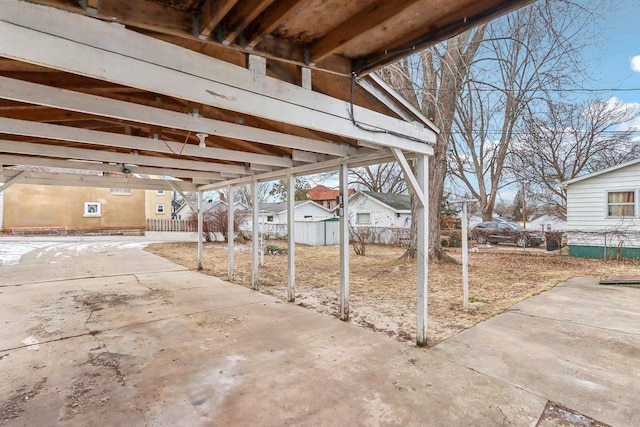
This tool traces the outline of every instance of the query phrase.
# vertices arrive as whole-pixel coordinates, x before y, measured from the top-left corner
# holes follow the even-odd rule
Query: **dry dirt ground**
[[[462,273],[460,264],[431,262],[429,268],[428,313],[428,345],[432,346],[480,322],[499,314],[517,302],[537,294],[573,277],[594,277],[603,278],[613,275],[640,275],[640,261],[613,261],[572,258],[563,253],[502,247],[481,249],[469,254],[469,285],[470,307],[465,311],[462,306]],[[350,253],[350,302],[353,323],[390,336],[400,341],[415,342],[416,265],[414,261],[400,260],[404,248],[368,245],[365,257]],[[324,314],[338,317],[339,269],[339,246],[319,247],[296,245],[296,303]],[[287,281],[287,255],[265,255],[265,265],[259,269],[259,291],[285,300]],[[192,269],[197,269],[197,243],[164,243],[149,245],[146,250]],[[204,245],[204,273],[227,279],[227,246],[223,242]],[[234,266],[235,274],[234,283],[250,287],[251,258],[249,245],[236,245]],[[461,260],[461,249],[447,249],[453,259]],[[272,242],[268,243],[286,249],[286,242]]]

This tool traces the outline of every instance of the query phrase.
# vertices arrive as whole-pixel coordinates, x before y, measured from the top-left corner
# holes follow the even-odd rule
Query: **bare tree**
[[[572,81],[580,74],[578,56],[583,39],[577,22],[586,20],[588,15],[571,3],[555,1],[543,1],[517,11],[490,24],[486,32],[486,38],[473,66],[457,106],[451,138],[449,161],[450,173],[463,183],[474,198],[478,199],[484,221],[491,220],[499,190],[510,183],[503,180],[505,162],[510,145],[516,135],[525,110],[541,104],[541,100],[558,88]]]
[[[234,196],[234,201],[237,201],[248,208],[252,208],[252,204],[253,198],[250,184],[242,186],[235,187],[233,192]],[[258,190],[258,196],[259,202],[264,202],[268,199],[270,190],[272,186],[272,182],[259,182],[257,186]],[[226,193],[226,190],[221,192]]]
[[[524,133],[514,143],[508,159],[511,175],[520,180],[530,182],[530,190],[534,199],[546,207],[547,212],[561,218],[566,218],[566,195],[561,183],[579,176],[609,167],[640,156],[640,145],[633,137],[637,130],[624,125],[639,114],[637,106],[623,103],[614,98],[607,101],[593,100],[573,104],[548,102],[546,112],[537,114],[528,112],[524,125]]]
[[[447,169],[447,151],[455,112],[462,88],[467,79],[469,68],[484,37],[486,24],[460,34],[430,49],[421,52],[384,69],[380,73],[397,91],[418,108],[440,128],[441,132],[437,137],[433,155],[429,160],[429,245],[429,256],[438,259],[446,258],[441,244],[440,209]],[[415,221],[413,221],[410,243],[405,255],[413,259],[416,255],[416,238]],[[412,194],[412,211],[415,211],[415,198]]]
[[[396,162],[387,163],[350,169],[351,178],[351,183],[372,192],[400,194],[406,194],[407,188],[401,169]]]

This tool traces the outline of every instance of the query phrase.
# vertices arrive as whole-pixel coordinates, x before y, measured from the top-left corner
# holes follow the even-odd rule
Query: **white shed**
[[[569,254],[574,256],[598,258],[609,257],[640,258],[640,226],[638,198],[640,191],[640,158],[612,167],[564,182],[567,192],[567,222]]]
[[[339,218],[326,218],[328,219],[316,220],[295,220],[295,242],[314,246],[322,246],[335,245],[339,244],[340,231],[339,228]]]

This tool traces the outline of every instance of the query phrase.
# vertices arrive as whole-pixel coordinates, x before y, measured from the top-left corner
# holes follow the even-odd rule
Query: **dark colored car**
[[[518,247],[534,246],[538,246],[543,243],[544,239],[541,233],[528,230],[517,224],[513,223],[487,222],[482,222],[475,227],[471,233],[471,238],[476,240],[478,244],[484,244],[488,242],[492,244],[505,243],[515,243]]]

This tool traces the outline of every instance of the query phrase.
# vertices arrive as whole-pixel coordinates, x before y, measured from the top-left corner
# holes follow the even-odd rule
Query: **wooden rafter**
[[[296,11],[297,7],[306,0],[281,0],[273,3],[247,30],[245,36],[247,46],[251,48],[255,48],[257,44],[261,42],[266,35],[271,33],[284,21],[292,14]]]
[[[361,36],[372,29],[382,24],[387,20],[405,10],[420,0],[405,0],[398,2],[385,1],[373,4],[372,6],[353,16],[313,44],[310,49],[310,59],[312,63],[318,63],[332,54],[346,44]]]
[[[224,23],[225,29],[223,37],[223,44],[231,44],[241,33],[245,29],[261,14],[263,10],[269,6],[274,0],[244,0],[238,4],[236,8],[229,14]]]
[[[219,0],[206,0],[202,7],[199,19],[199,25],[198,32],[201,37],[199,38],[208,38],[216,27],[238,2],[238,0],[227,0],[223,1]]]

